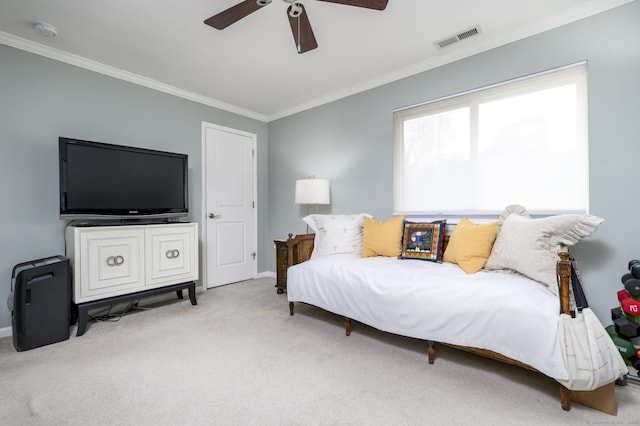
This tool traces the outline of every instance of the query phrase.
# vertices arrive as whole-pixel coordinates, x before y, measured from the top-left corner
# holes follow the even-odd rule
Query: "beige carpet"
[[[541,375],[448,348],[440,348],[435,365],[428,365],[423,341],[387,334],[354,322],[352,336],[345,337],[342,318],[307,305],[296,304],[296,315],[289,317],[286,295],[276,295],[272,279],[261,279],[226,286],[198,293],[199,305],[191,306],[188,300],[162,297],[141,302],[151,310],[130,313],[117,322],[91,322],[84,336],[24,352],[15,352],[10,337],[0,339],[0,425],[324,425],[543,424],[626,424],[640,421],[640,386],[617,387],[619,414],[615,417],[576,404],[569,413],[560,408],[557,383]]]

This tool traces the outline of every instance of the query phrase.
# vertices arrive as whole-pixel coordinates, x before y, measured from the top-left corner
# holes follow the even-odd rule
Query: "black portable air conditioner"
[[[47,258],[35,260],[18,264],[13,268],[11,280],[12,290],[7,302],[8,307],[12,314],[13,341],[16,351],[23,351],[69,339],[70,331],[70,306],[71,292],[69,259],[63,256],[54,256]]]

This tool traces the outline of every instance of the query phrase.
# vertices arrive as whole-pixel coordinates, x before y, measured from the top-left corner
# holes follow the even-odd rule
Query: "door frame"
[[[201,152],[202,166],[201,185],[202,191],[200,229],[202,244],[201,250],[202,258],[200,263],[202,267],[202,283],[205,290],[216,287],[209,287],[208,282],[207,259],[208,254],[207,247],[207,228],[208,224],[207,211],[207,174],[206,133],[207,129],[211,129],[215,130],[239,135],[251,138],[252,142],[252,148],[253,198],[254,202],[253,215],[253,235],[252,235],[254,251],[256,254],[256,258],[253,263],[253,269],[252,273],[254,280],[257,276],[258,252],[258,238],[257,221],[258,215],[257,186],[257,135],[252,133],[211,123],[203,121],[201,123]]]

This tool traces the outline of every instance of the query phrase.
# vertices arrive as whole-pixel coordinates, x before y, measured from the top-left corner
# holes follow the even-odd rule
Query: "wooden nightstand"
[[[287,264],[288,254],[288,248],[286,240],[274,240],[276,251],[276,285],[275,285],[278,294],[283,294],[286,289],[286,274],[288,266]]]
[[[278,294],[283,294],[287,288],[287,267],[300,263],[309,259],[313,248],[315,234],[303,234],[294,236],[290,233],[288,240],[274,240],[276,251],[276,288]]]

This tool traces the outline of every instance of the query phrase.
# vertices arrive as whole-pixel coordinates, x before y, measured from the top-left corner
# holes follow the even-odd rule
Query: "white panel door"
[[[253,278],[256,270],[255,234],[255,135],[217,126],[203,124],[204,142],[205,203],[206,207],[204,221],[206,225],[206,265],[205,280],[207,288]]]

